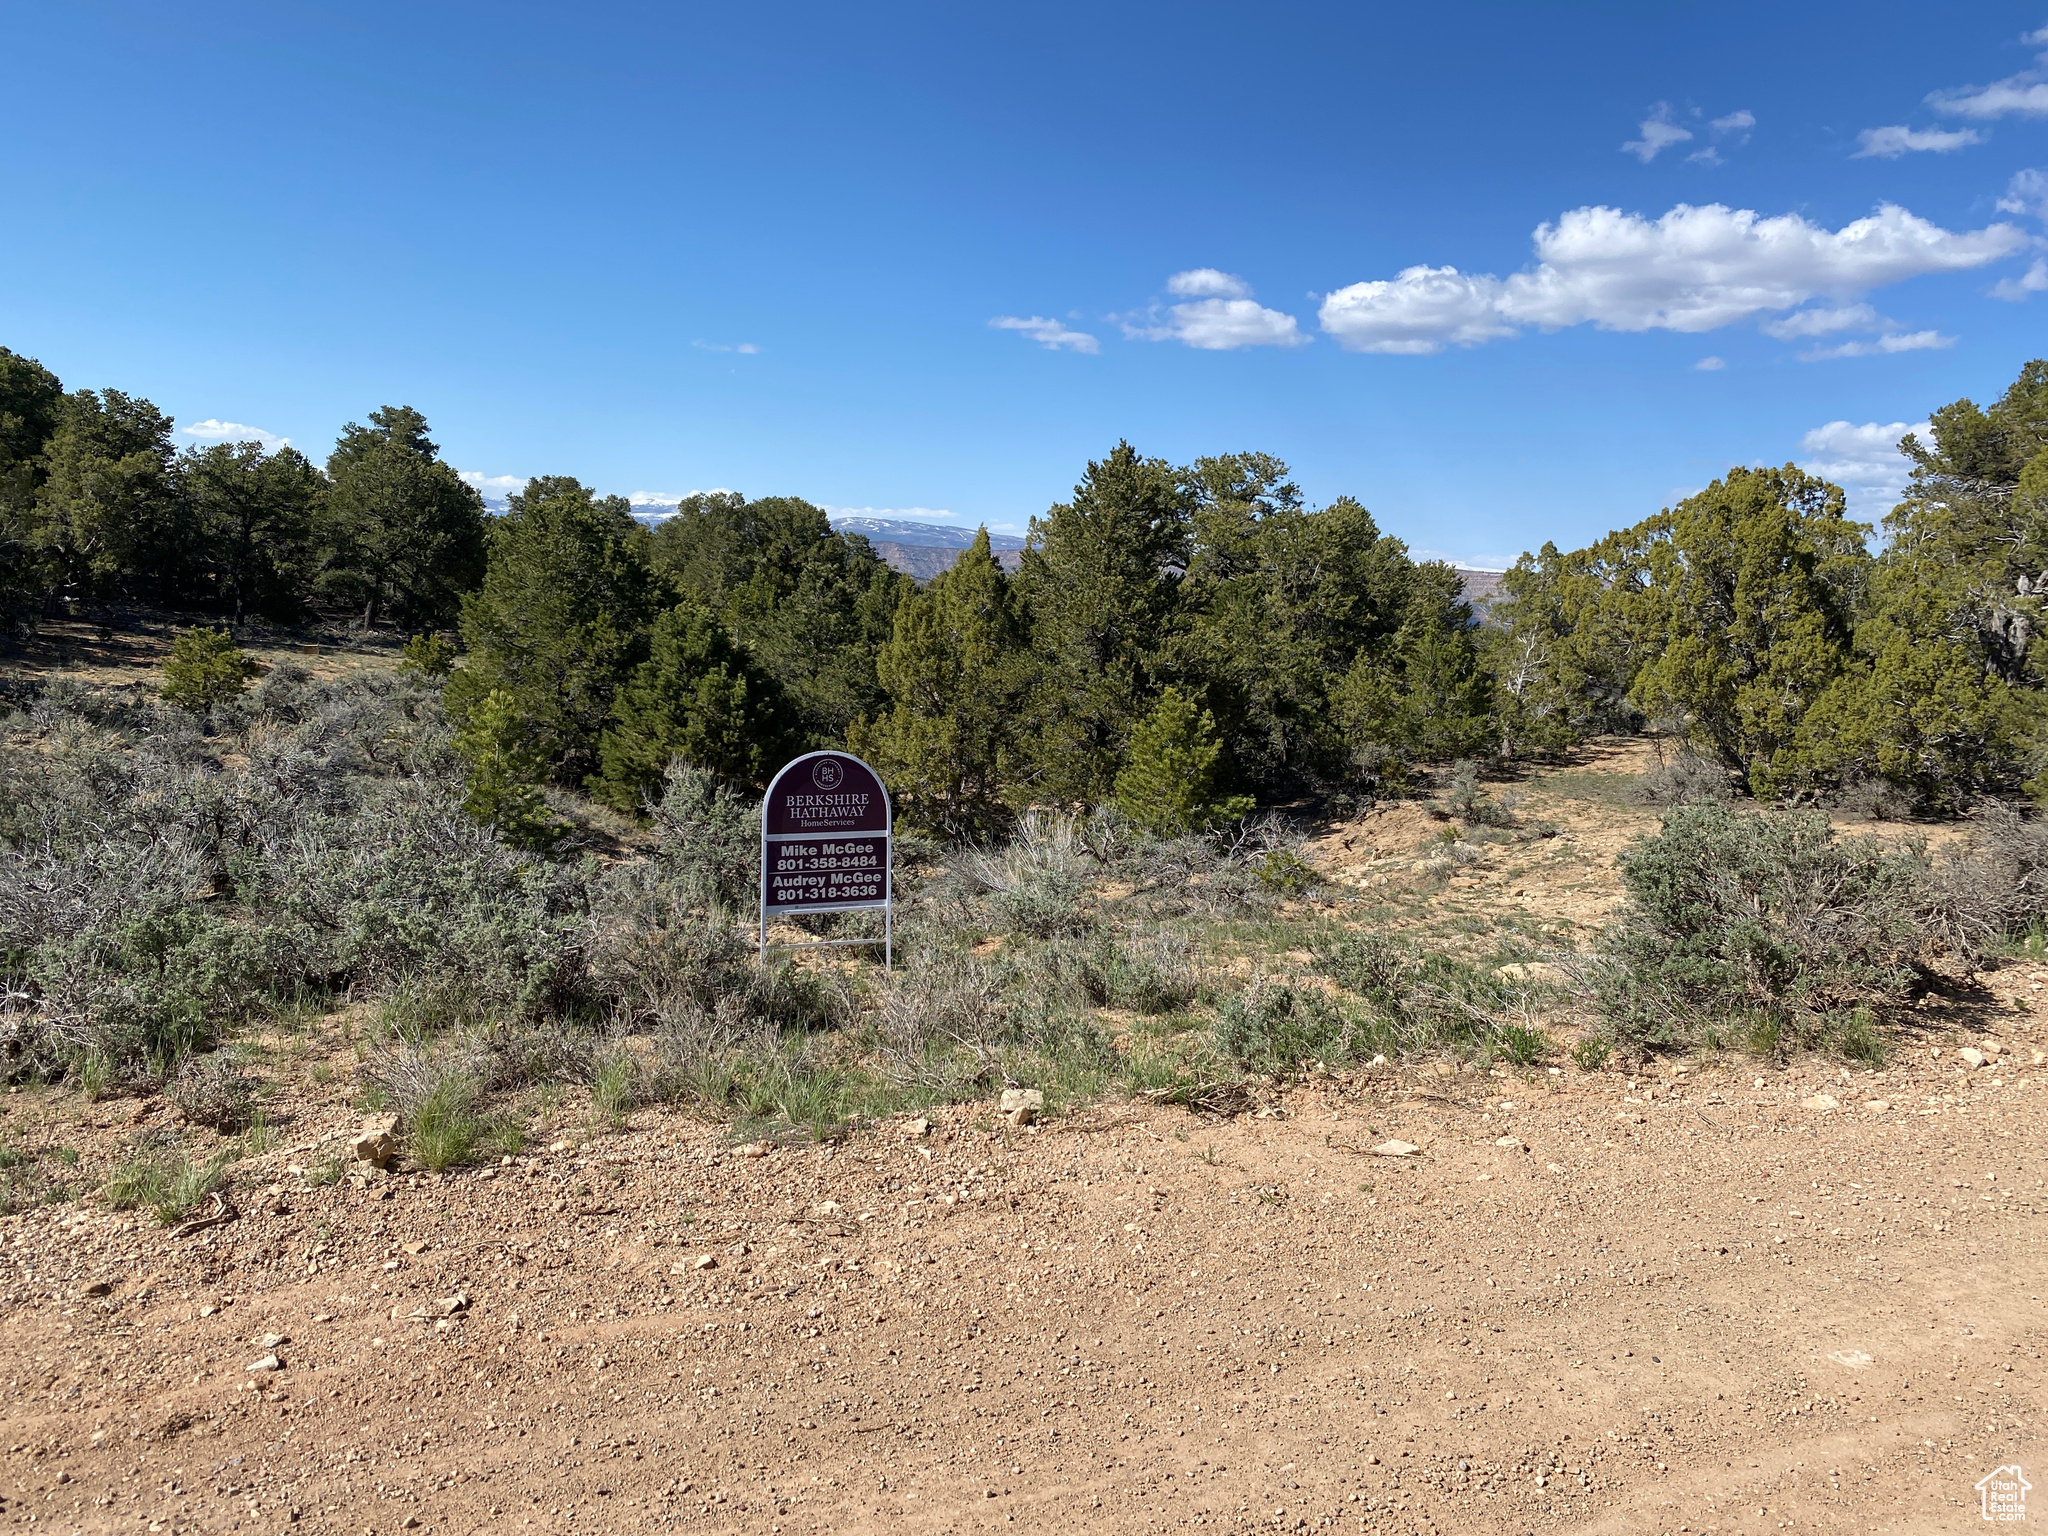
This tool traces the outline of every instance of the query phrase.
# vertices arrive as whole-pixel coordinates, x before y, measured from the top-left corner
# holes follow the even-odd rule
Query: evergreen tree
[[[899,818],[956,838],[987,835],[1006,817],[1005,797],[1027,658],[1007,578],[991,551],[985,527],[952,566],[923,589],[909,588],[897,606],[892,637],[877,658],[878,675],[893,707],[873,723],[855,722],[848,744],[884,774]]]
[[[47,561],[55,594],[66,602],[91,605],[121,596],[147,600],[176,599],[185,589],[192,541],[171,479],[173,421],[149,402],[111,389],[101,392],[80,390],[67,397],[43,455],[43,479],[36,496],[31,538]]]
[[[1091,462],[1072,499],[1034,521],[1017,583],[1031,632],[1037,674],[1028,709],[1031,791],[1036,797],[1069,804],[1097,802],[1110,794],[1134,725],[1146,712],[1173,633],[1180,582],[1189,560],[1191,496],[1168,464],[1142,458],[1125,442],[1103,460]]]
[[[612,709],[614,723],[600,738],[602,780],[597,792],[619,809],[638,810],[647,792],[661,783],[672,761],[679,759],[728,783],[760,789],[774,770],[796,753],[797,724],[779,685],[755,666],[709,610],[688,597],[656,618],[649,639],[649,654],[619,690]]]
[[[1399,627],[1412,596],[1416,570],[1401,542],[1381,534],[1366,509],[1347,497],[1320,511],[1309,511],[1280,461],[1258,453],[1200,459],[1185,477],[1194,497],[1192,558],[1178,594],[1183,623],[1170,663],[1173,675],[1208,701],[1222,733],[1231,780],[1268,795],[1291,794],[1346,775],[1346,743],[1330,712],[1330,691],[1363,650],[1383,643]]]
[[[562,829],[549,812],[538,784],[545,765],[531,743],[531,737],[517,700],[504,690],[492,689],[475,700],[455,738],[455,749],[467,767],[464,809],[477,821],[494,829],[509,845],[545,851],[558,840]]]
[[[1668,589],[1665,630],[1658,656],[1639,673],[1631,697],[1647,716],[1672,720],[1711,755],[1745,775],[1754,794],[1773,795],[1808,770],[1809,758],[1799,737],[1806,712],[1848,666],[1853,618],[1868,579],[1867,526],[1847,519],[1840,489],[1789,466],[1779,470],[1737,469],[1671,510],[1670,546],[1679,564]]]
[[[1383,644],[1361,652],[1332,694],[1332,710],[1349,746],[1355,770],[1365,781],[1402,782],[1408,764],[1484,756],[1495,734],[1492,681],[1480,664],[1471,611],[1462,596],[1462,580],[1448,564],[1429,562],[1415,567],[1412,594],[1400,628]]]
[[[61,420],[65,396],[59,379],[38,363],[0,346],[0,635],[33,621],[40,608],[48,582],[35,521],[36,498],[45,475],[44,449]]]
[[[1219,763],[1223,748],[1212,716],[1171,686],[1163,690],[1155,706],[1132,730],[1127,762],[1115,779],[1115,803],[1130,821],[1152,834],[1171,837],[1199,831],[1249,814],[1256,803],[1250,796],[1223,796],[1218,793]]]
[[[681,591],[694,595],[720,617],[758,664],[777,681],[798,713],[807,741],[816,747],[842,742],[855,719],[873,716],[885,705],[874,659],[889,636],[896,604],[910,583],[878,558],[865,538],[836,533],[822,509],[796,498],[774,497],[751,500],[728,492],[688,498],[654,531],[652,561]]]
[[[453,622],[463,595],[481,579],[486,559],[486,517],[481,499],[439,455],[423,415],[408,407],[387,407],[371,413],[369,427],[348,423],[327,463],[330,488],[317,526],[321,552],[321,596],[360,607],[366,625],[383,615],[411,628],[441,627]]]
[[[164,680],[159,693],[166,702],[189,712],[202,715],[240,696],[262,669],[243,653],[226,630],[198,626],[177,636],[163,666]]]
[[[508,513],[491,527],[489,560],[481,587],[462,599],[460,627],[468,661],[452,675],[445,695],[451,712],[461,719],[492,691],[506,694],[525,722],[524,744],[556,782],[575,787],[599,770],[599,737],[610,721],[617,689],[647,655],[647,629],[657,603],[657,583],[646,561],[647,536],[622,497],[599,498],[571,477],[538,477],[511,499]]]
[[[250,442],[188,450],[176,464],[176,488],[185,503],[193,540],[190,563],[194,568],[193,596],[229,610],[238,624],[252,611],[277,620],[296,617],[312,580],[312,522],[327,482],[317,468],[290,446],[267,454],[260,443]]]

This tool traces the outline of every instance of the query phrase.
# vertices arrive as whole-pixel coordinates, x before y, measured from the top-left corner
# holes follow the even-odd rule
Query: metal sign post
[[[888,794],[875,770],[849,753],[829,751],[806,754],[785,765],[770,783],[763,803],[758,959],[766,964],[769,917],[778,914],[883,909],[885,968],[893,968],[893,916],[892,813]],[[873,944],[875,939],[816,939],[780,948]]]

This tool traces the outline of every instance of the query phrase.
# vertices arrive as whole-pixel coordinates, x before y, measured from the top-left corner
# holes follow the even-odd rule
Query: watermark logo
[[[829,791],[837,788],[843,782],[844,772],[842,765],[835,759],[827,757],[817,761],[812,771],[813,784],[821,790]]]
[[[1975,1487],[1980,1494],[1982,1517],[1987,1522],[2022,1522],[2026,1519],[2025,1496],[2031,1487],[2017,1464],[1998,1467],[1977,1482]]]

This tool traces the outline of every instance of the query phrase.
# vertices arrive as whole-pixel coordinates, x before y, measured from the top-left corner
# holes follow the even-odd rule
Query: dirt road
[[[1697,1069],[1681,1075],[1363,1073],[1294,1090],[1264,1115],[1209,1122],[1176,1108],[1118,1105],[1021,1132],[974,1110],[822,1146],[749,1152],[685,1118],[643,1113],[627,1131],[443,1179],[417,1173],[308,1189],[292,1174],[352,1126],[340,1108],[237,1176],[239,1219],[179,1237],[83,1202],[3,1220],[5,1519],[46,1531],[865,1531],[869,1530],[1958,1531],[1983,1528],[1974,1483],[2006,1463],[2042,1475],[2043,1073],[2031,1015],[2012,1012],[2003,1065],[1963,1066],[1950,1048],[1846,1081],[1832,1064]],[[7,1099],[9,1125],[105,1113],[70,1135],[127,1134],[127,1110],[52,1096]],[[1402,1158],[1370,1150],[1396,1138],[1420,1149]]]

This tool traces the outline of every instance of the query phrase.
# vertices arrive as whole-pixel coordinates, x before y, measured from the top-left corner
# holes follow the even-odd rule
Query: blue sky
[[[567,472],[608,491],[670,495],[710,486],[802,495],[832,507],[1020,528],[1120,437],[1168,459],[1254,447],[1287,459],[1312,501],[1353,494],[1417,548],[1493,564],[1550,538],[1568,546],[1645,515],[1736,463],[1806,461],[1851,481],[1864,516],[1885,510],[1894,432],[1956,396],[1990,397],[2048,343],[2048,5],[1373,5],[920,7],[226,3],[195,9],[40,0],[0,6],[9,55],[0,342],[41,359],[71,384],[147,393],[188,429],[259,428],[322,458],[340,425],[386,402],[419,406],[454,463],[484,480]]]

